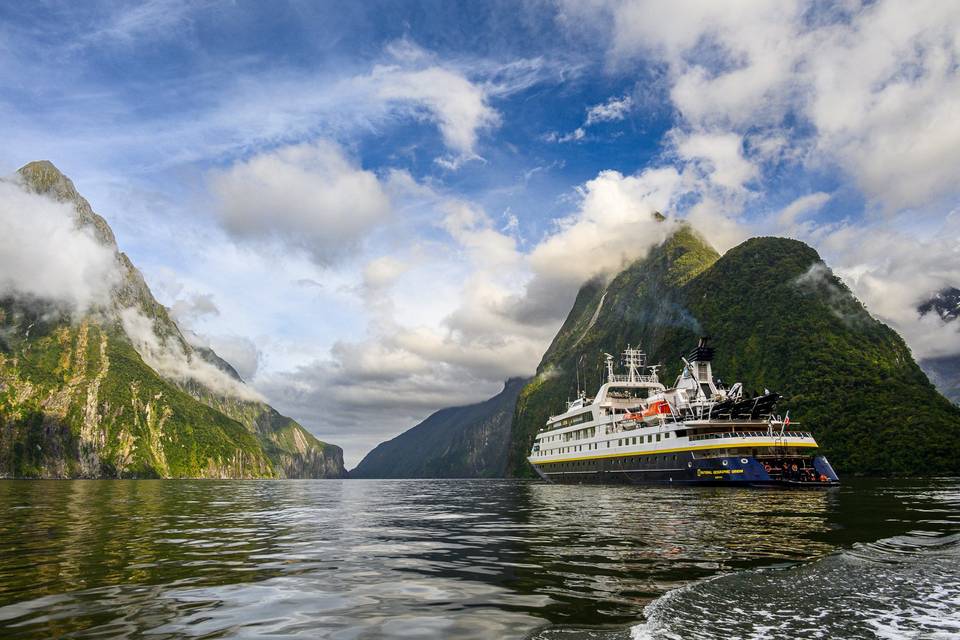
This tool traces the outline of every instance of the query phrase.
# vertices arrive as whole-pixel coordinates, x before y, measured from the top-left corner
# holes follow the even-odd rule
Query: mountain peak
[[[82,199],[71,180],[64,174],[49,160],[41,160],[28,163],[22,167],[17,172],[21,177],[28,188],[37,193],[53,195],[60,201],[75,201]]]
[[[35,193],[49,196],[60,202],[68,202],[73,204],[75,209],[77,225],[81,227],[89,227],[101,243],[115,250],[118,248],[114,234],[106,220],[94,212],[88,201],[79,194],[72,181],[51,162],[47,160],[29,162],[17,171],[27,189]]]
[[[0,357],[0,388],[26,389],[10,402],[0,403],[0,421],[6,430],[0,441],[0,476],[75,477],[139,476],[182,477],[343,477],[342,450],[317,439],[294,420],[281,415],[242,383],[235,370],[210,349],[191,347],[166,309],[154,297],[142,275],[126,254],[120,252],[109,225],[78,192],[72,181],[48,160],[28,163],[17,172],[22,189],[66,205],[76,228],[90,233],[113,254],[119,279],[110,283],[110,302],[77,314],[45,313],[32,303],[13,296],[0,301],[0,346],[12,357]]]

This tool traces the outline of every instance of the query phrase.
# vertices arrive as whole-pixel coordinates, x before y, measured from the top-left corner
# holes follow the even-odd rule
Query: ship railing
[[[655,375],[637,375],[633,376],[620,374],[609,375],[609,382],[614,383],[629,383],[633,382],[640,383],[659,383],[659,378]]]
[[[777,438],[813,438],[811,432],[791,431],[785,432],[781,435],[779,431],[775,430],[771,433],[770,431],[749,431],[718,433],[714,433],[694,435],[689,437],[689,441],[712,440],[717,439],[740,438],[774,437]]]

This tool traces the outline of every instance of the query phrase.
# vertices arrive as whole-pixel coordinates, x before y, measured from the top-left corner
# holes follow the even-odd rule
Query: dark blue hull
[[[709,458],[695,457],[692,452],[661,455],[637,455],[535,464],[534,468],[542,478],[551,482],[576,484],[597,483],[622,484],[672,484],[787,487],[824,487],[838,484],[840,480],[824,456],[798,456],[760,459],[749,456],[734,456]]]

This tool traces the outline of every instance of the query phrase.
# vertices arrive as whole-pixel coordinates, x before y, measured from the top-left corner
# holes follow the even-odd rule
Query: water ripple
[[[521,638],[533,632],[559,638],[574,632],[568,625],[627,628],[642,616],[645,607],[672,589],[743,569],[792,566],[828,556],[841,546],[853,556],[880,552],[862,542],[929,529],[924,520],[956,524],[958,487],[949,483],[864,483],[825,493],[723,489],[563,486],[507,481],[82,481],[44,482],[0,481],[0,586],[0,634],[26,638],[78,637],[216,638],[220,637],[441,638]],[[909,551],[882,549],[883,557]]]

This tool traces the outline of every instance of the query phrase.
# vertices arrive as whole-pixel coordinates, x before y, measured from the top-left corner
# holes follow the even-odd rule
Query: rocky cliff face
[[[232,368],[210,351],[192,348],[164,307],[156,301],[138,270],[119,249],[110,227],[77,192],[72,183],[48,162],[35,162],[19,170],[25,188],[73,206],[76,227],[90,231],[100,244],[114,252],[119,280],[110,290],[109,301],[77,318],[75,312],[50,301],[10,297],[0,300],[0,475],[38,477],[345,477],[340,447],[320,442],[293,420],[280,415],[243,384]],[[203,370],[204,376],[189,376],[192,369]]]
[[[787,396],[781,408],[814,433],[837,469],[843,472],[960,473],[960,411],[936,391],[912,358],[900,336],[870,316],[841,281],[833,275],[814,250],[800,242],[777,238],[752,238],[721,257],[690,229],[683,227],[658,248],[617,275],[609,284],[589,283],[582,288],[567,319],[539,365],[537,375],[520,393],[515,412],[509,471],[516,475],[530,475],[525,459],[535,434],[550,414],[560,412],[575,385],[576,363],[583,356],[590,393],[601,383],[601,353],[618,353],[626,344],[642,345],[652,363],[663,363],[662,379],[669,384],[679,372],[679,356],[686,353],[700,335],[710,335],[717,350],[714,369],[725,382],[742,381],[748,390],[769,387]]]
[[[496,396],[484,402],[468,406],[443,409],[433,414],[421,423],[391,440],[380,444],[366,456],[350,474],[353,478],[441,478],[502,477],[505,473],[509,448],[512,417],[517,397],[526,380],[515,378],[507,381],[503,390]]]

